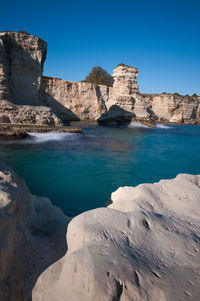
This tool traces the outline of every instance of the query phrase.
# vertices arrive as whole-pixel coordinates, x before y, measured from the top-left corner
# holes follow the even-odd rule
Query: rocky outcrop
[[[99,300],[103,301],[120,300],[161,300],[170,301],[187,300],[196,301],[199,297],[200,251],[200,225],[199,221],[200,207],[200,175],[196,176],[182,174],[171,180],[162,180],[158,183],[152,184],[144,184],[133,187],[121,187],[111,195],[110,205],[106,208],[100,208],[86,212],[72,219],[65,217],[59,209],[51,205],[48,199],[31,195],[23,180],[4,164],[0,164],[0,214],[1,218],[0,237],[0,300],[19,301],[27,300],[40,301],[88,301]]]
[[[23,32],[0,32],[0,122],[40,124],[54,124],[52,125],[62,124],[62,122],[52,111],[52,109],[45,107],[41,99],[41,77],[43,70],[43,65],[46,57],[47,43],[41,39]]]
[[[36,105],[41,104],[40,95],[41,77],[43,70],[43,66],[46,56],[47,47],[47,43],[41,39],[32,35],[30,35],[24,32],[0,32],[0,55],[1,59],[0,66],[1,81],[0,98],[4,99],[8,99],[17,104],[21,104]]]
[[[24,182],[24,180],[19,177],[9,168],[0,162],[0,217],[1,221],[0,226],[0,300],[8,301],[18,301],[31,300],[32,289],[37,278],[44,269],[64,255],[66,251],[66,242],[65,237],[66,229],[69,219],[63,215],[61,211],[52,205],[48,198],[41,197],[37,197],[31,194]]]
[[[135,300],[160,300],[166,301],[191,300],[196,301],[199,297],[200,229],[199,218],[200,208],[199,204],[200,192],[200,176],[180,175],[173,180],[164,180],[154,184],[143,184],[136,187],[128,187],[120,188],[111,195],[112,204],[107,208],[101,208],[83,213],[72,220],[69,225],[67,233],[68,250],[65,256],[44,272],[39,278],[33,291],[33,301],[65,301],[122,300],[130,301]]]
[[[20,105],[16,105],[8,101],[2,100],[1,99],[0,106],[0,123],[22,124],[27,124],[48,125],[61,125],[63,124],[61,120],[52,112],[51,108],[50,108],[46,106],[36,106]]]

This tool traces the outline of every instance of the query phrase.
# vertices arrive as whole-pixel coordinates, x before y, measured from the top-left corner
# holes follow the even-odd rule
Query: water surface
[[[0,159],[12,166],[17,173],[24,177],[32,193],[44,196],[48,196],[54,204],[60,207],[67,215],[72,216],[87,210],[103,206],[110,197],[111,193],[116,190],[119,186],[134,186],[141,183],[151,183],[164,178],[173,178],[179,173],[189,173],[196,174],[200,173],[200,127],[188,125],[178,125],[162,126],[152,129],[137,126],[134,123],[132,128],[110,128],[89,124],[82,124],[83,134],[56,133],[34,134],[24,141],[17,141],[9,143],[0,143]]]

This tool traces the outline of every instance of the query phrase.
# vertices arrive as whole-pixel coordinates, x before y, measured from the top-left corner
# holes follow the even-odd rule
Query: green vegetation
[[[199,96],[195,93],[191,96],[193,97],[197,97]]]
[[[96,67],[93,67],[91,72],[89,74],[85,79],[85,82],[89,82],[90,83],[103,85],[112,86],[113,84],[113,79],[111,75],[107,73],[104,69],[99,66],[94,66]]]
[[[178,96],[182,96],[178,93],[177,92],[173,93],[173,95]]]
[[[123,63],[121,63],[117,65],[117,67],[121,66],[126,67],[132,67],[130,66],[129,66]]]
[[[168,94],[166,92],[162,92],[162,94]]]

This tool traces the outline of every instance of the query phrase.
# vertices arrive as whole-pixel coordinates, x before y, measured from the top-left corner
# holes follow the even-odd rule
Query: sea
[[[160,124],[152,129],[134,122],[127,127],[120,127],[116,128],[99,126],[95,124],[82,122],[73,124],[82,128],[83,133],[79,134],[53,132],[49,133],[30,133],[28,138],[24,140],[6,141],[0,141],[0,159],[10,165],[18,174],[24,178],[32,194],[49,197],[53,204],[61,208],[67,216],[75,216],[87,210],[105,206],[111,198],[111,193],[122,186],[135,186],[142,183],[152,183],[157,182],[161,179],[170,179],[181,173],[200,174],[200,127],[193,125],[171,125]]]

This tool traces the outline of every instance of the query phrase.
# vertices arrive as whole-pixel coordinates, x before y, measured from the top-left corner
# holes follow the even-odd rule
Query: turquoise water
[[[69,216],[73,216],[86,210],[91,209],[105,205],[111,194],[114,191],[120,186],[132,186],[146,182],[154,182],[164,178],[173,178],[179,173],[190,173],[195,174],[200,173],[200,127],[196,126],[179,125],[173,125],[151,129],[138,127],[128,128],[113,128],[99,127],[95,125],[82,124],[83,134],[33,134],[28,140],[0,144],[0,158],[13,167],[16,172],[24,177],[32,193],[44,196],[48,196],[54,204],[58,206]]]

